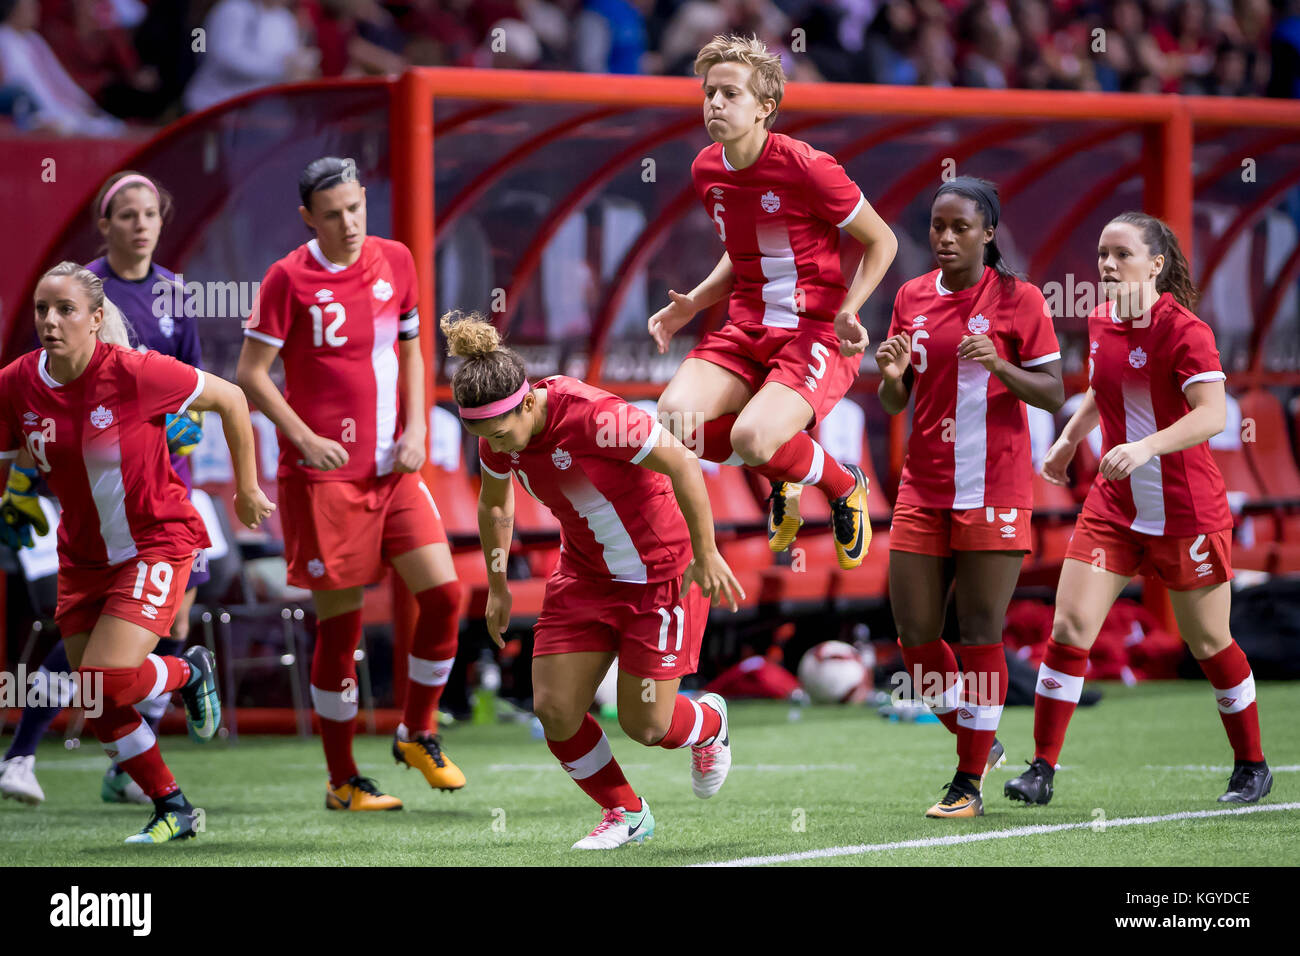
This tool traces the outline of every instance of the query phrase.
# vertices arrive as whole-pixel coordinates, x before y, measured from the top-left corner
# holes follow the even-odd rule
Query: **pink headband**
[[[517,406],[528,392],[531,386],[526,378],[523,383],[515,393],[503,399],[485,405],[468,407],[459,406],[459,414],[462,419],[473,420],[481,420],[493,418],[511,410]]]
[[[105,195],[101,203],[100,218],[105,218],[111,200],[116,193],[125,187],[136,185],[145,185],[153,191],[156,198],[160,198],[156,186],[148,177],[139,174],[126,176],[114,183]]]

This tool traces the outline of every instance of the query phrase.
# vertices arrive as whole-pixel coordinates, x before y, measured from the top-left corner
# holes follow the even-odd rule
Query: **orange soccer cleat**
[[[378,811],[401,810],[404,806],[399,798],[380,792],[372,779],[360,776],[355,776],[338,788],[331,788],[327,786],[326,809],[331,810],[366,811]]]

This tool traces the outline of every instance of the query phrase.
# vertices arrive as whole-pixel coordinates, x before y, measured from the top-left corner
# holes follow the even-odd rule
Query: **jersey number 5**
[[[722,203],[715,203],[713,209],[713,219],[717,225],[721,241],[725,242],[726,238],[725,233],[725,225],[721,217],[721,213],[725,211]]]
[[[814,361],[807,364],[810,374],[805,376],[805,384],[809,391],[815,391],[818,382],[824,375],[826,368],[826,359],[830,351],[824,343],[817,342],[812,345],[810,353]]]
[[[916,356],[912,362],[915,373],[922,373],[926,371],[928,364],[928,355],[923,340],[928,338],[930,334],[927,330],[915,330],[911,337],[913,351]]]
[[[341,346],[347,342],[349,338],[337,334],[346,317],[344,306],[338,302],[330,302],[323,308],[318,305],[311,305],[309,310],[312,317],[313,335],[313,343],[316,348],[327,344],[334,347]],[[333,318],[327,328],[324,324],[324,314],[328,314]]]

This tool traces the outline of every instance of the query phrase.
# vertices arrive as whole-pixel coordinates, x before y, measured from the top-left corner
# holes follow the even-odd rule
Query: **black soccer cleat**
[[[1265,762],[1254,763],[1245,761],[1236,761],[1226,792],[1218,798],[1218,802],[1246,804],[1256,803],[1271,791],[1273,780],[1271,772]]]
[[[1041,758],[1035,758],[1026,771],[1004,784],[1004,793],[1008,798],[1025,802],[1030,804],[1045,805],[1049,803],[1053,794],[1053,786],[1054,768]]]
[[[179,690],[185,705],[189,736],[199,742],[204,742],[216,735],[221,721],[221,707],[217,689],[215,662],[211,653],[205,646],[197,645],[186,650],[181,657],[190,664],[192,672],[191,679]]]

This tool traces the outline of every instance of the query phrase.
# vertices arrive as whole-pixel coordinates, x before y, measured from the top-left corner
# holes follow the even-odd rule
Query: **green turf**
[[[443,734],[447,751],[467,773],[470,785],[456,795],[430,791],[415,772],[394,767],[386,738],[358,737],[356,748],[361,770],[407,802],[400,814],[326,813],[323,762],[318,740],[245,737],[236,747],[220,742],[202,747],[179,737],[164,738],[164,752],[190,800],[205,811],[206,831],[193,841],[157,847],[124,847],[121,840],[146,822],[148,808],[104,805],[97,794],[105,760],[90,737],[74,752],[53,740],[38,753],[37,772],[48,799],[38,809],[0,800],[0,863],[8,865],[583,865],[674,865],[1051,824],[1131,817],[1223,808],[1214,799],[1224,790],[1231,758],[1209,688],[1199,681],[1126,687],[1106,685],[1102,704],[1076,713],[1057,779],[1057,793],[1050,806],[1030,808],[1004,800],[1001,785],[1031,754],[1032,710],[1008,708],[1000,732],[1010,759],[986,784],[987,814],[983,819],[934,821],[922,817],[955,767],[954,740],[939,724],[890,724],[864,708],[808,708],[795,723],[784,703],[737,703],[731,709],[735,765],[724,789],[707,803],[691,795],[688,753],[637,747],[610,724],[605,728],[630,780],[649,800],[657,820],[656,835],[646,846],[594,855],[568,849],[599,820],[597,812],[524,725],[456,726]],[[898,849],[818,861],[821,865],[1285,865],[1300,859],[1300,809],[983,841],[954,846]],[[1260,683],[1259,696],[1266,754],[1279,770],[1268,803],[1299,801],[1300,728],[1292,718],[1300,707],[1300,684]]]

